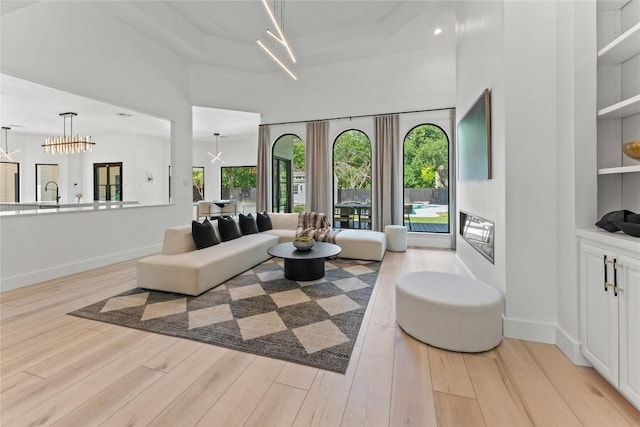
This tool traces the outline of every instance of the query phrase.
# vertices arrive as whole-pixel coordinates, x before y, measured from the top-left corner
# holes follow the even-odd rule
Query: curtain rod
[[[372,117],[384,115],[397,114],[404,114],[426,112],[439,111],[452,110],[456,107],[448,107],[446,108],[440,108],[420,110],[407,111],[390,113],[370,114],[349,116],[338,117],[316,120],[304,120],[272,123],[268,123],[260,124],[260,126],[270,126],[290,124],[295,124],[312,122],[317,121],[325,121],[349,119],[358,118],[368,117]]]

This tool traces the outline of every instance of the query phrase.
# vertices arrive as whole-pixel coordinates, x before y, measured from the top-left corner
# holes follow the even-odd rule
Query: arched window
[[[449,233],[449,141],[445,132],[438,126],[431,124],[423,124],[415,127],[409,131],[404,140],[403,146],[404,152],[404,223],[410,231],[423,232]]]
[[[371,143],[366,134],[358,130],[348,130],[343,132],[335,139],[333,147],[333,174],[334,228],[356,228],[371,229],[371,188],[372,176]]]
[[[301,212],[305,210],[305,148],[304,144],[297,135],[291,134],[286,134],[279,137],[273,145],[272,154],[272,212]]]

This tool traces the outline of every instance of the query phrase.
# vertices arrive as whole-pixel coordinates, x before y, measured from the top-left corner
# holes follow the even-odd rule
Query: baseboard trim
[[[407,232],[407,242],[408,246],[429,248],[448,249],[453,249],[451,234],[435,234],[429,233]]]
[[[459,257],[457,251],[454,257],[454,263],[455,271],[465,276],[472,278],[476,278]]]
[[[574,364],[582,366],[591,366],[591,363],[583,356],[581,352],[580,343],[574,339],[568,334],[560,327],[556,325],[556,345]]]
[[[131,250],[85,260],[73,263],[35,271],[25,274],[4,278],[0,283],[0,292],[12,290],[77,273],[104,266],[128,260],[153,254],[160,251],[162,245],[158,244],[150,246],[138,248]]]
[[[513,338],[552,344],[556,344],[556,325],[553,324],[516,319],[505,317],[503,322],[504,336],[509,338]]]

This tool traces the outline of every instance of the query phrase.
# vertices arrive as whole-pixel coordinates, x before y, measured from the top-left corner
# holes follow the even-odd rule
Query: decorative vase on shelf
[[[632,142],[628,142],[623,145],[623,152],[628,156],[632,158],[640,160],[640,141],[630,141]]]

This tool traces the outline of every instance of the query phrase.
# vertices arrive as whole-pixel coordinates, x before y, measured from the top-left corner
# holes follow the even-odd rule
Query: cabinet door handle
[[[614,285],[614,296],[618,296],[618,291],[622,291],[622,289],[618,288],[617,277],[617,268],[616,264],[617,260],[615,257],[613,260],[613,265]]]
[[[607,292],[608,290],[608,285],[607,268],[608,260],[607,262],[607,257],[605,254],[603,257],[604,278],[604,291]]]

